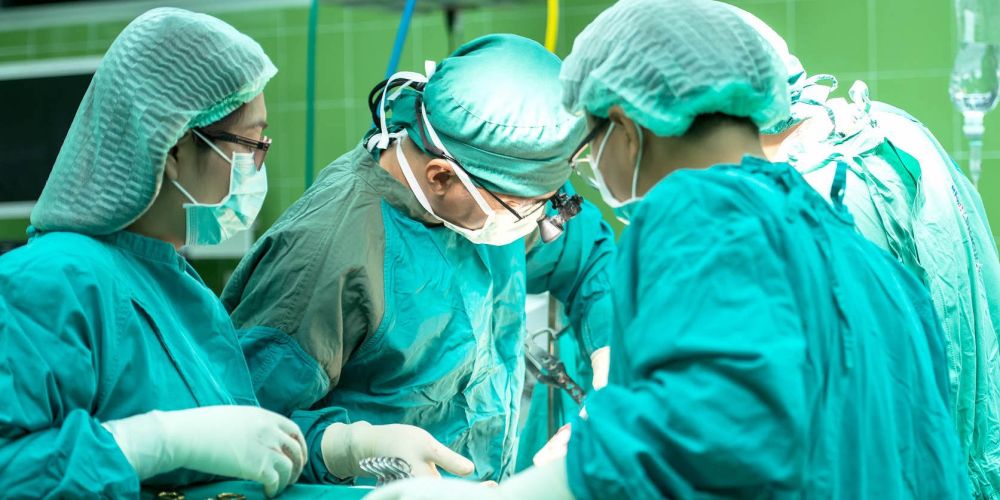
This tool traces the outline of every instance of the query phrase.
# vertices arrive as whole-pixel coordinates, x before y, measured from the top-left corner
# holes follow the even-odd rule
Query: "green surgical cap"
[[[277,71],[258,43],[215,17],[172,8],[158,8],[145,13],[130,23],[114,41],[99,66],[82,101],[39,200],[31,215],[31,224],[42,231],[73,231],[88,234],[108,234],[125,228],[145,213],[158,194],[168,152],[189,129],[213,124],[261,93],[268,81]]]
[[[576,39],[560,75],[563,85],[563,104],[572,112],[585,111],[597,117],[607,117],[609,108],[619,104],[628,116],[658,136],[678,136],[684,134],[698,115],[716,113],[749,118],[762,129],[788,115],[788,89],[784,67],[770,46],[726,4],[710,0],[622,0],[599,15]]]
[[[566,112],[561,105],[561,89],[559,81],[560,60],[536,42],[519,36],[500,34],[482,37],[465,44],[438,65],[422,92],[404,92],[391,106],[390,129],[406,128],[410,138],[427,152],[429,148],[423,142],[416,110],[417,98],[421,95],[431,125],[446,148],[472,176],[476,177],[488,189],[513,196],[536,197],[559,189],[572,173],[568,160],[574,148],[585,133],[585,125],[581,119]]]

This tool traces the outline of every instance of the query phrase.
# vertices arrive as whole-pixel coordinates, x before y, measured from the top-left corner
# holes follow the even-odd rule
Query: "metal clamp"
[[[539,382],[565,390],[578,405],[583,405],[585,392],[580,385],[570,377],[563,362],[553,356],[533,342],[534,337],[540,334],[547,334],[553,341],[566,331],[556,332],[547,328],[529,335],[525,343],[526,367]]]
[[[410,465],[406,460],[396,457],[372,457],[359,460],[359,467],[366,473],[376,478],[377,482],[376,486],[382,486],[391,482],[412,477],[411,473],[412,469]]]

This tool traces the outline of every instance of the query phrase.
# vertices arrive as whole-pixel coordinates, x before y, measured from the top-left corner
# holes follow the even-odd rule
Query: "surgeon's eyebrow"
[[[262,119],[247,125],[246,128],[249,129],[254,129],[259,127],[261,130],[265,130],[268,126],[268,122],[266,120]]]
[[[528,204],[534,204],[540,202],[548,201],[550,199],[556,194],[560,191],[556,191],[555,193],[543,195],[535,198],[532,198],[528,200]]]

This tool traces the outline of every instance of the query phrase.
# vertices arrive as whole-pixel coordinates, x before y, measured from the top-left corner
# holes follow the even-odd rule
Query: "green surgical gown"
[[[312,447],[318,447],[325,424],[365,420],[373,424],[403,423],[418,426],[475,463],[477,479],[499,479],[513,471],[515,436],[523,378],[525,295],[549,290],[566,305],[568,315],[588,353],[606,345],[610,316],[609,265],[613,251],[613,235],[593,207],[586,207],[584,215],[570,222],[563,237],[549,244],[517,242],[504,246],[475,245],[439,224],[419,205],[409,188],[389,175],[366,150],[358,147],[326,167],[314,185],[265,233],[239,265],[222,296],[237,326],[247,331],[241,339],[261,405],[281,413],[310,407],[319,415],[307,440]],[[303,477],[311,481],[337,481],[326,473],[322,461],[313,461]]]
[[[851,92],[855,102],[838,99],[826,103],[823,112],[802,126],[813,132],[791,135],[783,149],[791,162],[819,192],[827,192],[837,159],[849,166],[845,203],[855,218],[858,232],[891,254],[923,283],[930,293],[946,338],[953,414],[975,497],[1000,498],[1000,292],[1000,259],[979,194],[925,127],[907,113],[883,103],[869,102],[859,86]]]
[[[256,405],[250,377],[233,328],[224,308],[187,262],[167,243],[124,231],[100,238],[65,232],[36,234],[27,245],[0,257],[0,393],[5,394],[0,410],[0,497],[138,497],[140,484],[135,473],[102,422],[156,410],[164,411],[223,404]],[[148,484],[182,484],[211,478],[189,471],[177,471],[149,479]]]
[[[575,421],[567,459],[568,482],[578,499],[636,498],[969,498],[968,486],[949,409],[944,337],[926,290],[889,255],[857,235],[845,209],[828,204],[789,166],[746,157],[742,164],[676,172],[658,184],[637,207],[619,245],[613,293],[615,319],[609,385],[588,398],[589,419]]]

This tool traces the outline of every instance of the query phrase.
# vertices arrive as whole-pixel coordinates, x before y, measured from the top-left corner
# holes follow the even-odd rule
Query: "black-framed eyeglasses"
[[[574,172],[581,176],[585,181],[593,187],[596,187],[598,180],[598,173],[594,171],[597,167],[595,158],[590,154],[591,150],[590,145],[599,134],[608,128],[611,121],[607,117],[599,121],[587,134],[574,151],[573,155],[570,157],[569,162]]]
[[[271,138],[264,136],[259,141],[245,137],[225,132],[213,132],[202,129],[198,129],[199,134],[210,140],[227,142],[250,147],[252,151],[256,168],[259,170],[263,167],[265,157],[272,143]]]
[[[504,201],[495,193],[484,186],[483,181],[471,174],[456,162],[457,165],[465,171],[476,185],[485,191],[503,207],[508,211],[519,221],[536,215],[554,196],[542,200],[538,200],[534,203],[530,205],[521,213]],[[448,161],[455,161],[453,158]]]

